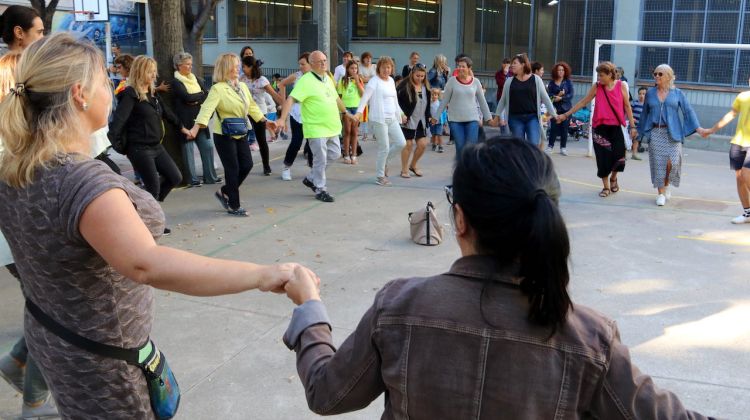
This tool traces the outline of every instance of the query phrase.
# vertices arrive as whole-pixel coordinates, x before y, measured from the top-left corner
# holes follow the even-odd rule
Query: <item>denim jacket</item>
[[[663,104],[658,98],[657,88],[653,87],[647,91],[638,125],[638,130],[639,136],[648,136],[654,125],[666,123],[670,135],[673,140],[679,142],[683,142],[684,138],[694,133],[700,125],[696,114],[692,107],[688,102],[683,92],[677,88],[670,89]],[[684,122],[680,120],[679,113],[681,111]]]
[[[318,414],[330,415],[362,409],[385,391],[384,419],[564,419],[587,418],[620,419],[674,418],[697,419],[705,417],[685,409],[674,394],[659,389],[631,363],[628,350],[621,342],[614,322],[584,306],[576,306],[560,329],[550,337],[551,330],[530,322],[527,315],[528,303],[511,271],[485,256],[471,256],[457,260],[448,273],[428,278],[399,279],[391,282],[378,292],[373,305],[365,314],[356,329],[337,350],[332,343],[330,322],[320,301],[309,301],[297,308],[284,338],[286,345],[297,352],[297,369],[304,386],[309,407]]]

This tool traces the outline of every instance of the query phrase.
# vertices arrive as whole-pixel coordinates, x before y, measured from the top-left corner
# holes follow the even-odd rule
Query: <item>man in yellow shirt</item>
[[[743,214],[732,219],[732,223],[737,224],[750,223],[750,91],[746,91],[739,94],[733,103],[732,108],[728,113],[711,128],[703,131],[702,136],[706,137],[722,128],[739,115],[736,131],[732,141],[729,155],[731,168],[735,170],[737,190],[743,209]]]
[[[277,130],[283,131],[286,119],[294,102],[300,102],[303,122],[303,136],[308,139],[313,155],[313,165],[311,171],[303,180],[303,184],[315,192],[315,198],[323,202],[333,202],[335,198],[326,191],[326,176],[325,171],[328,161],[337,160],[341,155],[341,148],[338,136],[341,132],[342,127],[340,115],[344,115],[348,118],[355,118],[346,112],[345,106],[339,97],[333,81],[328,73],[328,64],[326,56],[320,51],[313,51],[309,57],[311,71],[303,75],[296,83],[293,90],[283,105],[281,116],[277,122]]]

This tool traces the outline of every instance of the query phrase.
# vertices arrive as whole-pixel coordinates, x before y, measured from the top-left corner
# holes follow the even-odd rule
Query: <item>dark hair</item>
[[[309,64],[309,60],[310,52],[302,52],[298,58],[298,61],[302,59],[305,59]]]
[[[254,52],[253,48],[251,46],[247,45],[242,48],[239,56],[242,58],[247,50],[250,50],[253,54],[254,56]]]
[[[456,62],[456,64],[463,62],[467,65],[468,68],[472,68],[473,63],[470,57],[466,55],[461,56],[463,57],[457,57]]]
[[[467,57],[467,55],[463,53],[460,53],[455,57],[454,62],[458,62],[461,59],[465,57]]]
[[[33,27],[33,20],[40,16],[33,8],[17,5],[12,5],[7,8],[0,17],[0,31],[3,40],[9,47],[15,42],[14,27],[19,26],[23,31],[27,31]]]
[[[597,74],[602,73],[602,74],[606,74],[610,76],[614,79],[616,79],[616,70],[615,66],[612,62],[606,61],[604,61],[597,66],[595,70]]]
[[[344,76],[339,80],[341,81],[344,88],[345,89],[347,89],[349,84],[350,79],[349,76],[349,68],[354,65],[359,65],[354,59],[347,61],[344,67],[345,71]]]
[[[642,91],[648,91],[648,88],[644,86],[640,86],[642,87],[638,88],[637,92],[640,93]]]
[[[373,57],[371,53],[366,51],[367,52],[362,53],[360,58],[362,62],[363,61],[368,57],[371,59]]]
[[[475,247],[480,254],[493,256],[503,266],[519,265],[517,275],[521,278],[520,287],[530,304],[528,316],[531,321],[544,326],[552,326],[552,334],[563,324],[572,305],[567,289],[569,280],[568,261],[570,249],[568,233],[557,204],[560,193],[560,185],[551,160],[545,153],[521,139],[495,137],[483,143],[466,145],[457,161],[453,176],[453,202],[461,208],[468,224],[476,237]],[[488,279],[485,288],[493,282]]]
[[[529,61],[528,56],[524,53],[522,53],[515,56],[514,56],[512,60],[517,60],[521,64],[523,68],[524,74],[528,74],[532,72],[531,65]]]
[[[263,63],[261,60],[257,59],[253,56],[247,56],[242,58],[242,64],[250,68],[251,69],[250,74],[250,78],[253,80],[259,79],[262,75],[261,67]]]
[[[274,73],[272,76],[272,78],[281,78],[282,76],[281,77],[280,73]]]
[[[112,42],[111,44],[111,48],[116,48],[120,49],[121,48],[119,43],[115,42]]]
[[[511,59],[506,57],[502,60],[502,64],[509,64],[511,63]]]
[[[531,64],[531,69],[532,73],[536,73],[536,72],[544,67],[542,63],[537,61],[536,61]]]
[[[348,55],[353,58],[354,56],[354,54],[350,51],[344,51],[342,55],[342,58],[346,56],[347,55]],[[351,60],[346,60],[349,61]]]
[[[563,79],[569,79],[572,73],[572,69],[568,63],[564,61],[556,62],[552,69],[552,78],[556,80],[557,74],[557,69],[561,66],[564,70],[564,74]]]
[[[125,68],[129,72],[134,58],[132,55],[128,54],[121,54],[121,55],[114,59],[113,63],[118,64]]]

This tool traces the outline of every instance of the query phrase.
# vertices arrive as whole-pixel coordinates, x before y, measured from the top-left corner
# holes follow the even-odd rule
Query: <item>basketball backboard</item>
[[[74,0],[75,21],[82,22],[105,22],[109,21],[109,15],[108,0]]]

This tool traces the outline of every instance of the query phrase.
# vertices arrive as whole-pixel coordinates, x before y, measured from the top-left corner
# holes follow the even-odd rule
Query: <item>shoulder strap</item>
[[[621,126],[625,126],[625,124],[624,123],[620,121],[620,117],[618,113],[616,111],[611,103],[607,93],[605,87],[601,85],[598,85],[602,90],[605,97],[612,111],[615,115],[618,121],[618,122]]]
[[[87,351],[104,357],[117,359],[125,361],[130,364],[137,365],[139,361],[139,349],[127,349],[100,343],[81,336],[69,330],[50,317],[31,301],[26,298],[26,307],[31,315],[42,325],[51,332],[68,343]]]

